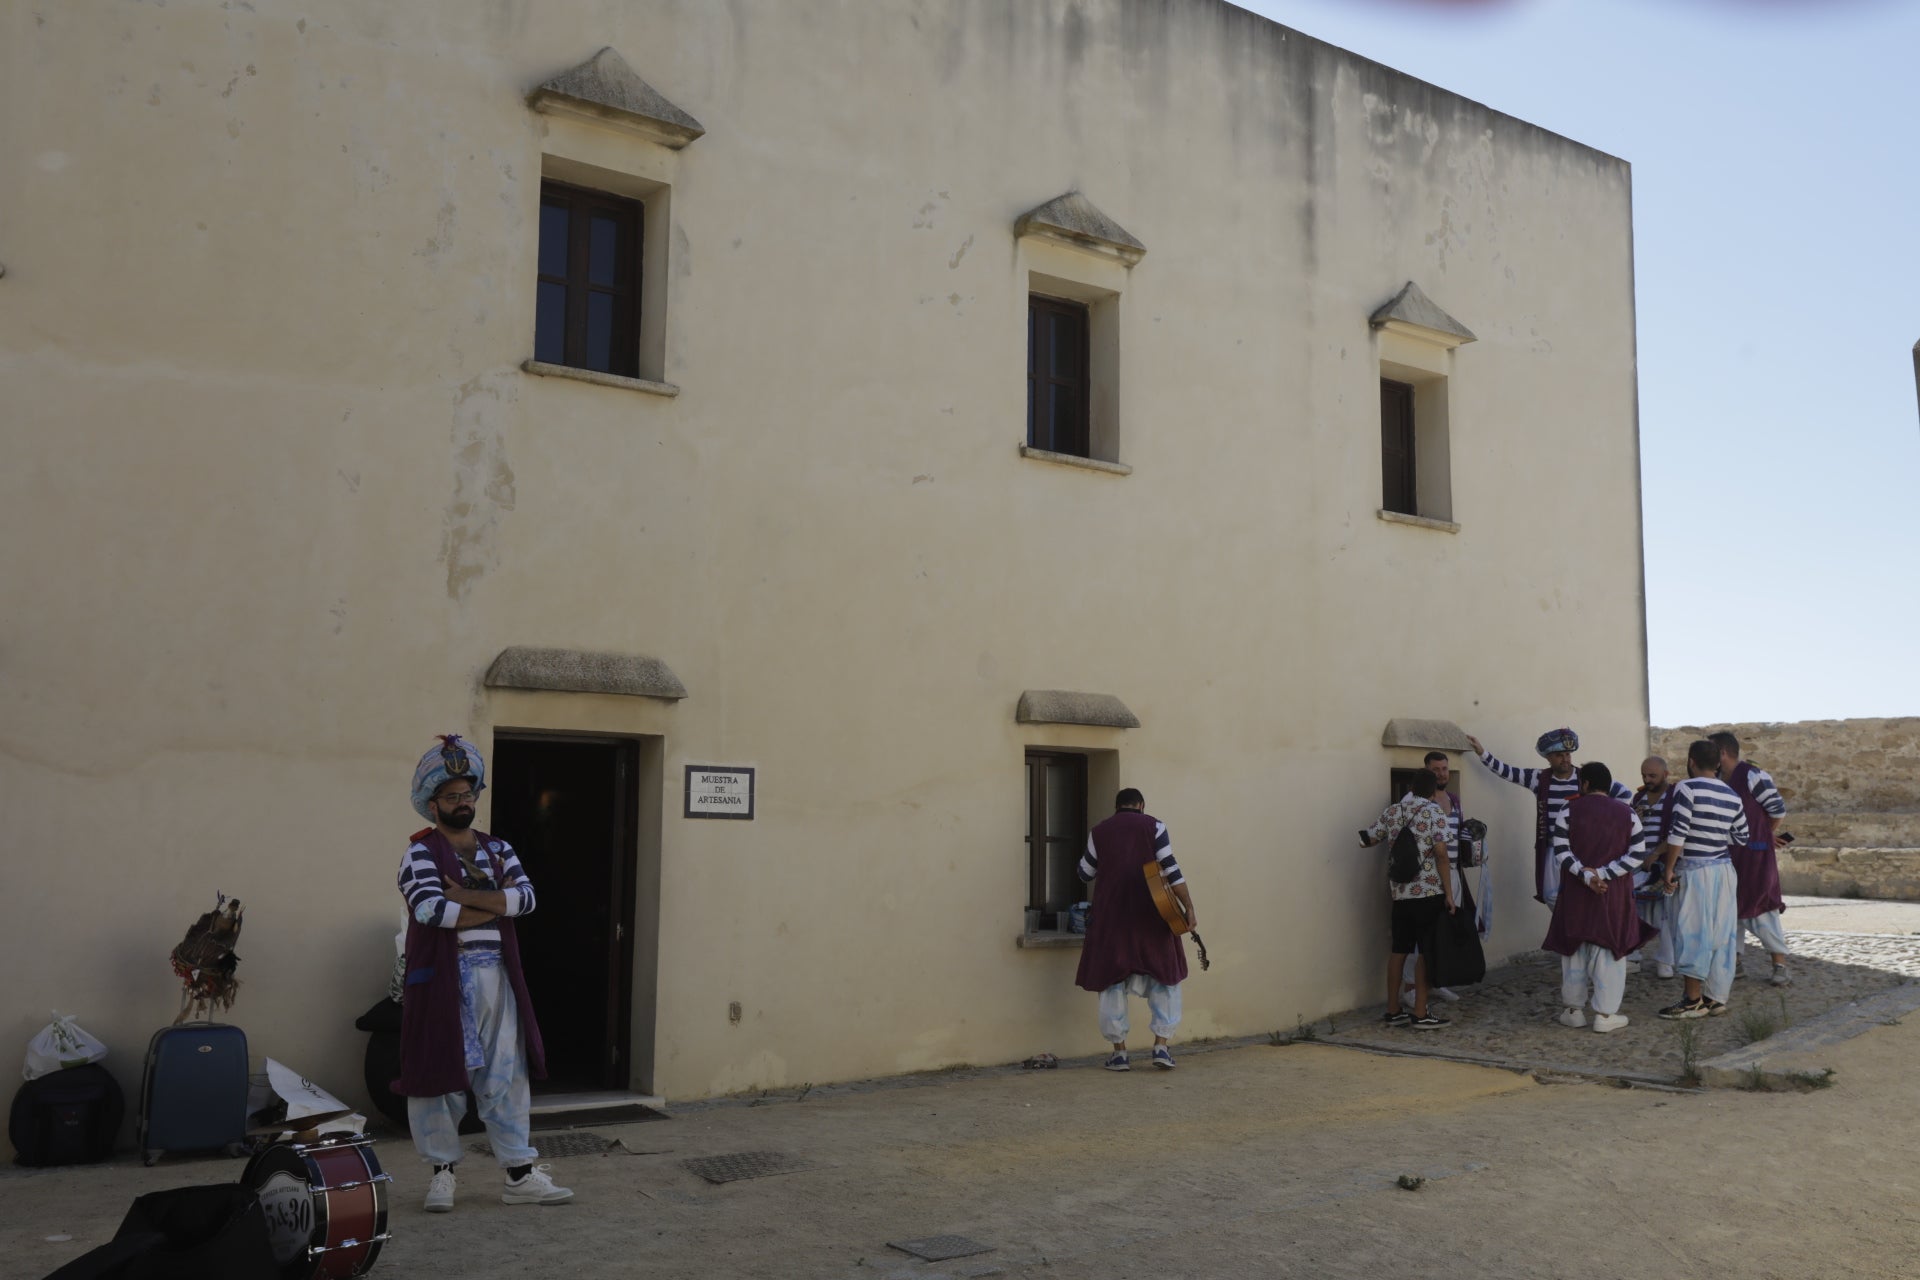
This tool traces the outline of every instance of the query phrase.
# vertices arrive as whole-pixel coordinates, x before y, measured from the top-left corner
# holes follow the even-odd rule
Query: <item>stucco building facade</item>
[[[246,902],[237,1021],[266,1053],[359,1100],[360,1012],[381,995],[392,955],[411,765],[439,731],[468,734],[493,770],[480,824],[517,843],[543,898],[525,933],[562,1082],[680,1097],[1098,1049],[1092,997],[1075,989],[1058,860],[1129,784],[1171,825],[1214,962],[1187,987],[1185,1036],[1257,1033],[1375,998],[1387,914],[1379,859],[1354,845],[1402,769],[1463,726],[1515,761],[1559,723],[1629,775],[1646,737],[1629,171],[1626,163],[1213,0],[597,0],[88,3],[7,10],[0,82],[0,374],[6,447],[0,740],[7,876],[0,1027],[20,1043],[57,1007],[108,1041],[129,1084],[148,1034],[176,1011],[166,952],[219,889]],[[1531,800],[1458,756],[1467,811],[1492,823],[1500,891],[1494,953],[1536,945],[1546,920],[1528,898]],[[690,771],[751,770],[751,819],[714,820],[689,800]]]

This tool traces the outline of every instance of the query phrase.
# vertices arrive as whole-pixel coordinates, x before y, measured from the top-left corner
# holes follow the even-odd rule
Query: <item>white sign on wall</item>
[[[754,816],[755,768],[745,767],[687,765],[686,770],[685,817],[752,820]]]

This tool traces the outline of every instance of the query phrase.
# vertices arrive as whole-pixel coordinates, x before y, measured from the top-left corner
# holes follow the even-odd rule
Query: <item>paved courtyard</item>
[[[1920,1017],[1888,1020],[1821,1051],[1832,1086],[1804,1092],[1672,1091],[1376,1053],[1332,1043],[1214,1045],[1187,1050],[1175,1072],[985,1069],[673,1109],[673,1119],[600,1130],[623,1145],[607,1154],[555,1158],[555,1175],[579,1193],[573,1204],[549,1209],[500,1205],[495,1174],[476,1158],[465,1163],[457,1211],[430,1217],[418,1208],[425,1181],[406,1141],[391,1135],[376,1148],[394,1179],[393,1239],[373,1274],[403,1277],[967,1277],[1489,1277],[1637,1277],[1650,1273],[1697,1278],[1907,1277],[1920,1233],[1920,1179],[1910,1153],[1920,1146],[1920,1111],[1908,1104]],[[151,1170],[124,1159],[99,1168],[0,1172],[0,1277],[37,1277],[109,1236],[134,1194],[236,1176],[237,1161],[169,1159]],[[685,1160],[750,1152],[783,1153],[796,1171],[715,1185],[689,1171]],[[1879,945],[1848,941],[1841,967],[1912,952],[1894,925],[1920,922],[1919,906],[1878,928]],[[946,1234],[969,1237],[986,1251],[945,1262],[920,1261],[888,1244]],[[1827,934],[1868,932],[1842,903]]]
[[[1453,1020],[1449,1028],[1428,1032],[1383,1028],[1378,1022],[1384,1003],[1334,1019],[1325,1034],[1332,1042],[1517,1066],[1595,1072],[1632,1078],[1678,1081],[1687,1055],[1702,1063],[1852,1004],[1920,979],[1920,904],[1793,898],[1785,915],[1793,951],[1791,986],[1776,989],[1767,982],[1771,966],[1765,954],[1749,941],[1726,1017],[1680,1024],[1659,1020],[1656,1011],[1680,998],[1679,979],[1659,980],[1650,964],[1628,978],[1622,1010],[1632,1020],[1626,1029],[1605,1035],[1562,1027],[1552,1019],[1559,1009],[1559,957],[1538,951],[1518,958],[1450,1005],[1436,999],[1432,1006]]]

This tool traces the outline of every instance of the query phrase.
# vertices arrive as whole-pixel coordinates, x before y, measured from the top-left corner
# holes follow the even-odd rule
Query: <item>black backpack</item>
[[[1392,843],[1388,857],[1388,876],[1394,884],[1407,884],[1417,879],[1420,873],[1420,860],[1418,843],[1410,824],[1402,827]]]
[[[124,1096],[113,1076],[99,1064],[86,1064],[58,1070],[25,1083],[16,1095],[10,1111],[9,1138],[16,1151],[16,1163],[27,1166],[47,1166],[97,1162],[110,1155],[124,1117]]]

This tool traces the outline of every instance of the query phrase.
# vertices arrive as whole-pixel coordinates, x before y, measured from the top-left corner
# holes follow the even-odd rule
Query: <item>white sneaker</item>
[[[573,1194],[572,1190],[556,1186],[549,1176],[550,1164],[542,1164],[532,1168],[520,1180],[507,1180],[502,1196],[503,1204],[558,1204],[570,1200]]]
[[[424,1211],[431,1213],[445,1213],[453,1210],[456,1181],[453,1171],[450,1167],[433,1173],[430,1180],[423,1204]]]
[[[1460,999],[1459,995],[1448,987],[1435,987],[1431,989],[1431,994],[1449,1003],[1458,1003]]]
[[[1616,1014],[1612,1015],[1596,1014],[1592,1023],[1592,1029],[1599,1033],[1610,1033],[1621,1029],[1627,1026],[1630,1020],[1626,1015]]]
[[[1675,969],[1673,965],[1668,963],[1658,963],[1656,970],[1657,976],[1662,979],[1671,979],[1675,977]]]
[[[1587,1021],[1584,1013],[1580,1008],[1568,1007],[1555,1017],[1561,1025],[1571,1028],[1583,1028],[1587,1026]]]

